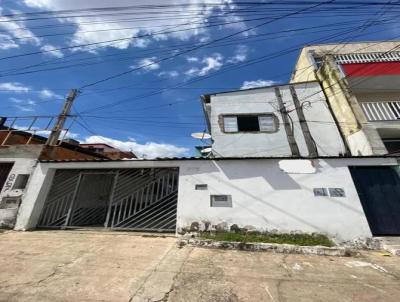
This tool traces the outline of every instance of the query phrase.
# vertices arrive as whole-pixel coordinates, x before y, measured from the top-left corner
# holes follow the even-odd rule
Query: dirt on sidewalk
[[[125,232],[49,231],[37,231],[33,232],[5,232],[0,234],[0,301],[180,301],[358,301],[399,301],[400,293],[400,256],[385,256],[378,252],[363,252],[360,257],[335,257],[218,250],[189,247],[177,248],[175,237],[154,237]]]

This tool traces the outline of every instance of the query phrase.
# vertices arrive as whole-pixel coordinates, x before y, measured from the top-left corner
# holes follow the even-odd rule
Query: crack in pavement
[[[8,288],[21,286],[36,285],[40,286],[43,283],[49,280],[60,273],[61,273],[61,269],[72,265],[78,261],[80,259],[84,257],[90,253],[94,251],[98,251],[99,250],[103,248],[101,248],[97,250],[89,250],[80,252],[76,257],[69,261],[68,262],[59,264],[54,267],[51,273],[50,273],[44,277],[36,281],[25,282],[16,284],[11,284],[3,286],[0,286],[0,289],[4,289]]]
[[[184,265],[186,264],[191,254],[194,249],[195,248],[191,247],[181,264],[178,271],[176,273],[172,279],[171,285],[168,291],[164,293],[163,297],[161,299],[157,300],[152,300],[152,298],[148,298],[147,301],[150,302],[164,302],[168,301],[170,294],[177,288],[175,284],[177,277],[182,273]],[[177,249],[177,248],[174,244],[160,260],[156,265],[153,270],[151,270],[144,280],[141,285],[136,291],[130,298],[127,302],[132,302],[135,297],[137,297],[138,294],[143,293],[146,284],[152,276],[152,275],[158,271],[158,269],[163,263],[167,258],[172,251]]]
[[[150,279],[151,275],[157,271],[159,267],[166,258],[171,251],[172,251],[175,246],[176,245],[171,245],[171,246],[168,250],[161,258],[156,264],[154,267],[144,279],[140,286],[138,288],[130,297],[128,301],[129,302],[131,302],[135,297],[138,293],[144,289],[144,286],[149,279]]]

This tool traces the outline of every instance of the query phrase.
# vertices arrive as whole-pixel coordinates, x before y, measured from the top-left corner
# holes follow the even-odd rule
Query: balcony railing
[[[400,120],[400,101],[393,102],[361,102],[361,106],[366,116],[369,121],[393,121]]]
[[[339,54],[335,55],[336,62],[340,64],[362,63],[381,62],[395,62],[400,61],[400,52],[398,51],[393,51],[391,52],[386,52],[364,53],[341,54]]]

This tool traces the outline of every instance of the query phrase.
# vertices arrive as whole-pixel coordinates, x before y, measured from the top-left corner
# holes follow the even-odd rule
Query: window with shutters
[[[236,116],[231,115],[223,117],[223,128],[225,133],[250,132],[274,132],[277,130],[276,119],[273,114],[245,114],[241,115],[234,115]]]

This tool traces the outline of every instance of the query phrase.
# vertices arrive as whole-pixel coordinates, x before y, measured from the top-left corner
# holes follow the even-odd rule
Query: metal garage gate
[[[157,231],[174,232],[176,227],[176,218],[179,168],[146,168],[144,169],[93,170],[57,170],[52,185],[44,205],[38,227],[54,228],[101,227],[115,229],[145,231]]]
[[[392,235],[396,236],[400,235],[400,166],[358,166],[349,168],[353,179],[372,233],[377,236]]]

